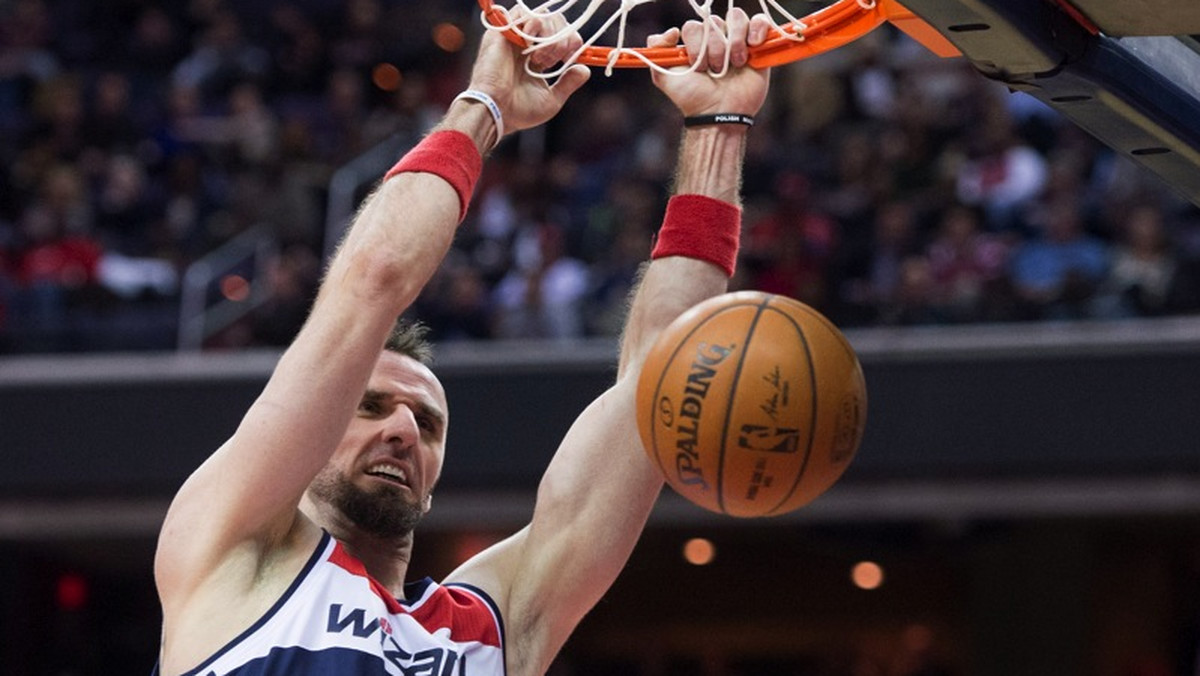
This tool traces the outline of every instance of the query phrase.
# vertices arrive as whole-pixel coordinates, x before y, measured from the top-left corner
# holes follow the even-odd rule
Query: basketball
[[[858,357],[840,330],[814,309],[791,298],[754,291],[723,294],[699,303],[672,322],[651,347],[638,380],[637,423],[646,451],[672,489],[702,508],[737,517],[763,517],[789,513],[811,502],[837,481],[855,456],[865,427],[867,404],[865,383]]]

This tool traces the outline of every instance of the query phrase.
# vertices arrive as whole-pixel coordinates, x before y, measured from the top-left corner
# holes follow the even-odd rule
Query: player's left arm
[[[673,319],[700,301],[726,291],[732,259],[725,264],[682,255],[662,255],[662,248],[645,270],[632,302],[622,341],[617,382],[587,408],[569,430],[540,482],[533,519],[526,528],[465,564],[447,579],[475,584],[491,594],[504,613],[508,674],[543,674],[576,625],[610,587],[630,556],[662,487],[661,476],[644,451],[635,424],[636,386],[642,363],[655,338]],[[667,216],[670,227],[699,230],[717,225],[733,238],[734,251],[740,215],[739,195],[746,126],[723,124],[687,129],[682,140],[674,193],[699,197],[702,203]],[[685,115],[734,112],[754,115],[765,99],[768,73],[742,68],[719,81],[703,75],[656,77],[656,82]],[[744,14],[730,18],[729,29],[735,48],[734,65],[743,65],[749,23]],[[652,46],[672,46],[680,39],[678,30],[658,37]],[[705,222],[705,215],[725,223]]]

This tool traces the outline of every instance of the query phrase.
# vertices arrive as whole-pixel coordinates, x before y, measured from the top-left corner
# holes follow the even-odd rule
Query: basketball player
[[[567,434],[542,479],[531,524],[460,566],[441,585],[428,580],[405,585],[415,525],[429,509],[442,463],[450,413],[443,390],[413,333],[393,333],[394,320],[413,301],[441,260],[465,211],[482,159],[504,134],[547,121],[589,76],[582,65],[567,71],[553,87],[525,74],[519,53],[496,32],[484,36],[467,95],[454,103],[436,129],[400,161],[362,206],[327,273],[310,316],[234,434],[182,485],[169,510],[159,539],[155,572],[165,620],[158,670],[163,676],[246,674],[530,675],[544,673],[574,627],[610,586],[632,551],[663,482],[641,448],[634,422],[635,376],[654,337],[681,311],[724,290],[735,259],[740,220],[739,187],[747,118],[758,111],[767,92],[767,73],[743,67],[747,44],[761,42],[766,25],[737,10],[726,19],[734,72],[719,80],[700,73],[654,80],[693,125],[684,131],[675,190],[653,256],[631,306],[622,344],[617,382],[582,413]],[[727,48],[717,39],[700,55],[700,26],[694,23],[652,38],[651,47],[684,44],[705,69],[722,65]],[[537,58],[534,68],[558,62],[579,44],[578,37]]]

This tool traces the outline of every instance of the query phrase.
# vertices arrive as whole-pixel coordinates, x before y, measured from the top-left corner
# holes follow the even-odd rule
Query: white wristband
[[[473,100],[484,104],[493,118],[496,129],[497,137],[496,144],[498,144],[504,135],[504,128],[502,115],[499,107],[491,96],[479,90],[468,89],[462,92],[455,97],[454,101],[465,99]]]

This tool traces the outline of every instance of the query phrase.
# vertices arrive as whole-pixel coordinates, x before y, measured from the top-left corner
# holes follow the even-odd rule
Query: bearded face
[[[414,499],[411,494],[400,487],[378,485],[369,490],[363,489],[352,482],[340,471],[332,467],[326,467],[314,480],[308,490],[317,501],[329,504],[365,534],[385,539],[409,535],[424,515],[424,500]]]

